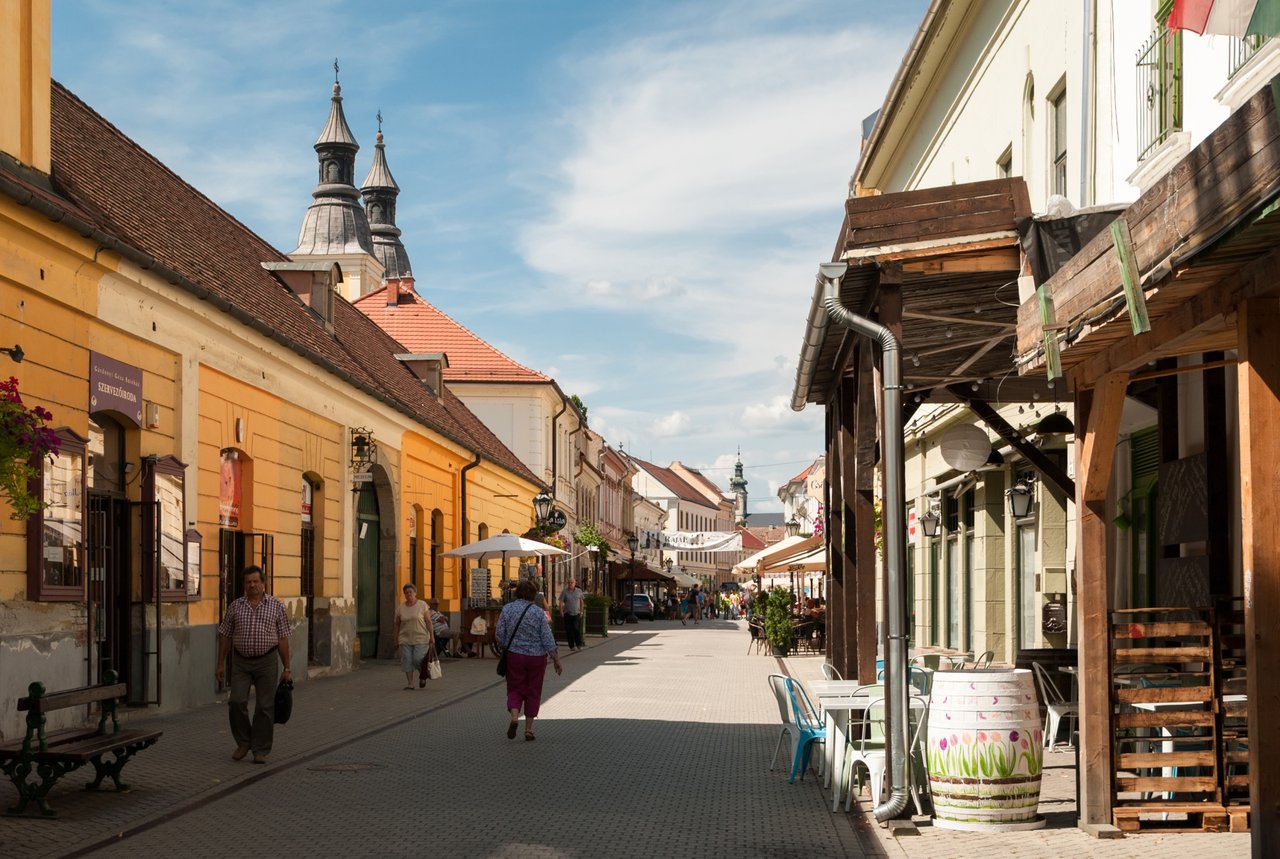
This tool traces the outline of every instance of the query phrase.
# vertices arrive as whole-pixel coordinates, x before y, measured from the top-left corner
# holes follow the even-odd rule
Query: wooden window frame
[[[44,584],[44,550],[43,539],[45,520],[45,507],[27,519],[27,563],[28,577],[27,592],[29,600],[49,602],[77,602],[85,599],[87,525],[86,516],[88,501],[88,439],[66,426],[54,430],[59,440],[59,457],[65,453],[77,453],[80,458],[80,509],[79,513],[80,535],[77,569],[80,583],[73,586]],[[45,501],[44,470],[42,465],[28,488],[35,495]]]

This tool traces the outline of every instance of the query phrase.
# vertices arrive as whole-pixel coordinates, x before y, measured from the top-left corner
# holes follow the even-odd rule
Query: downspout
[[[462,534],[459,546],[466,545],[469,541],[469,527],[467,477],[467,473],[481,463],[481,456],[477,452],[475,460],[463,466],[460,472],[460,518]],[[460,574],[460,591],[467,585],[467,579],[465,572],[465,564],[463,564],[464,569]],[[469,599],[471,595],[468,591],[465,596]]]
[[[885,326],[849,311],[839,301],[839,283],[848,267],[846,262],[822,263],[822,304],[829,319],[876,342],[882,353],[884,492],[883,520],[885,532],[886,596],[888,623],[888,649],[885,670],[890,726],[888,761],[892,791],[887,800],[874,809],[875,819],[882,822],[897,817],[905,810],[909,797],[908,768],[908,714],[905,591],[905,503],[901,365],[901,347],[893,333]]]
[[[1082,19],[1083,43],[1082,47],[1081,92],[1081,103],[1080,205],[1081,209],[1093,205],[1096,194],[1094,171],[1094,144],[1096,137],[1095,119],[1096,107],[1095,84],[1097,51],[1096,44],[1096,0],[1083,0]]]
[[[556,435],[556,430],[559,417],[569,409],[569,400],[561,393],[561,409],[552,416],[550,430],[552,447],[551,456],[551,494],[554,502],[558,495],[558,441]],[[551,593],[556,560],[554,557],[545,558],[547,575],[545,585]]]

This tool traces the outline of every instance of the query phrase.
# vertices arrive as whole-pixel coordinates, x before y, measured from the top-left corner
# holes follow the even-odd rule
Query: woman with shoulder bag
[[[498,619],[495,635],[496,642],[503,652],[506,668],[507,709],[511,719],[506,733],[509,740],[515,738],[521,709],[525,715],[525,740],[536,740],[532,726],[539,711],[548,654],[553,661],[556,674],[560,675],[562,671],[558,648],[545,613],[536,605],[537,587],[528,579],[518,582],[513,601],[504,607]]]

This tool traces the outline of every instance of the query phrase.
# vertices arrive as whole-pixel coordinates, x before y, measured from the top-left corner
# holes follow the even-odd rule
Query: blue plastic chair
[[[794,723],[799,733],[788,783],[793,783],[798,772],[803,782],[805,771],[808,767],[813,743],[825,743],[825,729],[817,718],[817,712],[803,688],[793,678],[787,677],[784,682],[791,705]]]

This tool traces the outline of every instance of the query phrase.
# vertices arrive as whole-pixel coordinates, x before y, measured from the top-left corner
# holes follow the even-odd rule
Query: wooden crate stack
[[[1240,810],[1247,818],[1249,802],[1248,761],[1249,755],[1249,732],[1246,682],[1247,678],[1244,606],[1242,597],[1221,600],[1216,609],[1216,638],[1218,659],[1219,725],[1221,765],[1223,773],[1224,802],[1232,813],[1233,832],[1240,824]]]
[[[1117,611],[1112,616],[1112,704],[1115,715],[1114,759],[1114,824],[1122,830],[1133,831],[1157,828],[1211,830],[1230,828],[1222,790],[1214,618],[1212,610],[1148,608]]]

